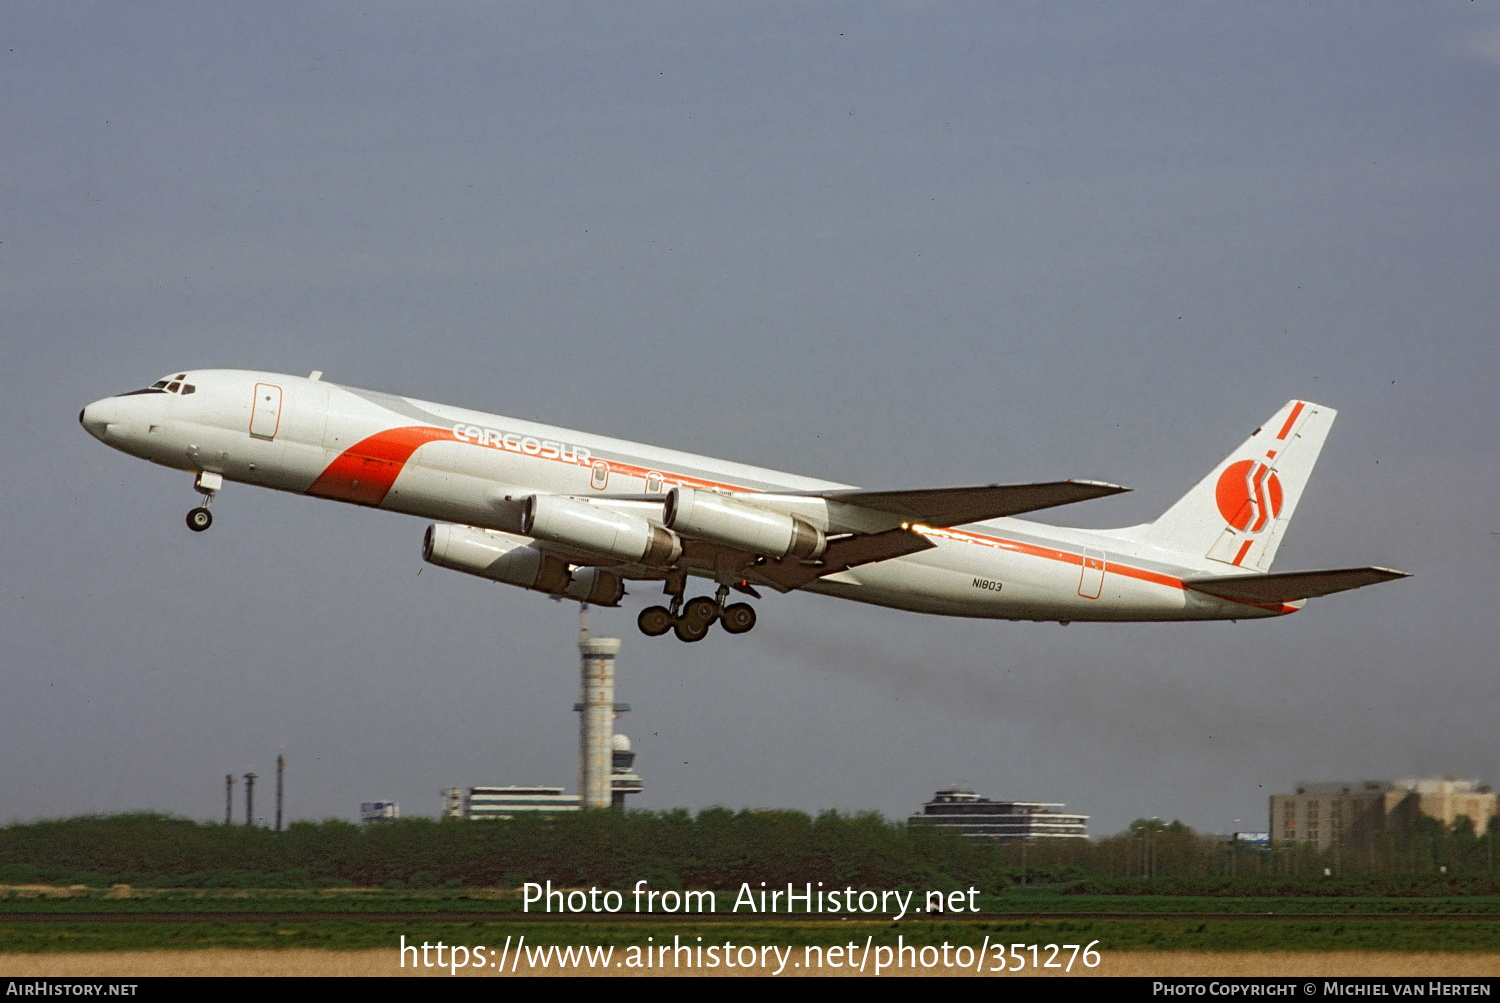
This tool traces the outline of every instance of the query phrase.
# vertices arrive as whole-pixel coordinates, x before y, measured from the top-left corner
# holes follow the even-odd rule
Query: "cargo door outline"
[[[1081,562],[1082,566],[1078,592],[1079,596],[1091,599],[1098,599],[1102,592],[1102,585],[1107,563],[1104,551],[1094,548],[1085,548]]]
[[[281,387],[272,384],[258,383],[255,386],[249,432],[252,437],[267,440],[273,440],[279,428],[283,393]]]

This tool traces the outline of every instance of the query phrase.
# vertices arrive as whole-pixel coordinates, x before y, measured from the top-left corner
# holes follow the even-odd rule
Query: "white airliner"
[[[1376,567],[1269,574],[1269,569],[1334,418],[1334,410],[1306,401],[1289,402],[1152,524],[1107,530],[1061,528],[1010,518],[1020,513],[1127,491],[1092,480],[876,492],[520,420],[323,382],[317,371],[306,378],[253,371],[205,370],[172,373],[146,388],[95,401],[79,413],[82,426],[108,446],[193,475],[204,502],[186,517],[195,532],[210,527],[209,503],[228,480],[441,520],[427,528],[423,554],[427,562],[491,580],[592,604],[618,605],[628,581],[660,582],[671,604],[646,608],[637,621],[643,633],[700,641],[717,621],[732,635],[751,630],[757,619],[752,605],[728,601],[731,589],[758,598],[757,585],[785,592],[805,590],[893,608],[953,616],[1040,621],[1236,620],[1289,614],[1314,597],[1403,577],[1405,573]],[[717,593],[685,600],[689,577],[710,579]]]

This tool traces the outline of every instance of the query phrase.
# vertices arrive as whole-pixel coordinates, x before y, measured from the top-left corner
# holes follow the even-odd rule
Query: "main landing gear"
[[[222,475],[205,471],[198,474],[194,484],[196,489],[204,498],[203,505],[194,508],[187,513],[186,522],[189,529],[195,532],[206,531],[212,524],[212,515],[209,508],[216,493],[222,487],[223,481]]]
[[[671,607],[653,606],[642,611],[638,618],[638,628],[648,636],[660,636],[670,631],[674,632],[680,641],[690,643],[702,640],[717,620],[729,634],[743,634],[755,626],[757,616],[753,607],[746,603],[724,604],[730,591],[727,586],[721,585],[715,598],[700,596],[683,603],[682,597],[685,580],[668,581],[667,590],[672,596]]]

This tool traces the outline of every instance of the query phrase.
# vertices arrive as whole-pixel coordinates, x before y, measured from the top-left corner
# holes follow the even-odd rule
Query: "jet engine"
[[[428,527],[424,538],[423,557],[428,563],[527,589],[570,598],[593,605],[616,606],[624,593],[624,585],[619,576],[608,571],[591,567],[572,568],[562,559],[501,533],[461,525],[433,524]]]
[[[669,528],[683,535],[707,540],[775,559],[814,560],[821,556],[826,546],[826,537],[822,531],[800,518],[717,493],[676,486],[667,495],[663,520]]]
[[[521,526],[524,535],[631,563],[658,567],[670,565],[681,556],[681,543],[675,534],[640,517],[629,513],[563,496],[535,495],[524,498]]]

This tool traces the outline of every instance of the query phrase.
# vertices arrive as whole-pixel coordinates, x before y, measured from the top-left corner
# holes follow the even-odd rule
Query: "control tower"
[[[625,795],[642,790],[641,778],[632,770],[634,756],[627,736],[614,734],[614,721],[618,714],[630,711],[630,705],[615,702],[614,681],[615,660],[621,645],[620,639],[591,637],[588,631],[586,606],[581,606],[579,644],[581,669],[580,702],[573,707],[580,715],[579,808],[623,808]]]

